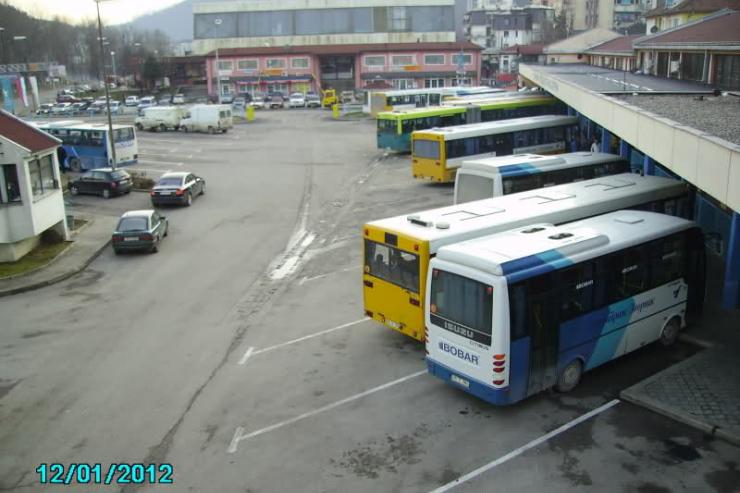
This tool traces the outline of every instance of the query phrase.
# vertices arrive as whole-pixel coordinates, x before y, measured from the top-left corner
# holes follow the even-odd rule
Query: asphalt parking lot
[[[166,208],[172,229],[157,255],[99,256],[87,271],[66,282],[39,291],[0,299],[4,329],[0,334],[0,491],[90,491],[90,487],[40,485],[35,470],[40,463],[172,463],[174,484],[137,486],[144,491],[249,492],[459,491],[738,491],[740,455],[738,448],[618,399],[619,391],[698,351],[683,343],[667,349],[652,345],[588,373],[573,394],[542,393],[512,407],[494,408],[425,374],[423,346],[363,317],[360,226],[369,220],[451,204],[452,188],[413,181],[407,156],[387,155],[376,150],[374,121],[332,121],[324,110],[258,111],[257,120],[223,135],[138,132],[140,162],[131,168],[157,176],[166,171],[190,171],[206,178],[209,191],[189,208]],[[89,196],[69,197],[71,209],[110,215],[150,206],[147,194],[135,192],[110,200]],[[133,491],[133,485],[101,486],[95,491]]]

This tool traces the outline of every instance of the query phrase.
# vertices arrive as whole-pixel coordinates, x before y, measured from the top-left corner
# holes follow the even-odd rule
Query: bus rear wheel
[[[583,363],[579,360],[574,360],[563,369],[560,374],[557,381],[556,388],[558,391],[563,393],[572,391],[580,382],[583,370]]]

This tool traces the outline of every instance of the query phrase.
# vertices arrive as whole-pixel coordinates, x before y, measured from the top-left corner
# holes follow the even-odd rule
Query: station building
[[[625,40],[632,41],[640,74],[591,65],[589,58],[614,56],[618,51],[621,56],[630,50],[620,44],[584,52],[578,63],[538,65],[520,64],[520,75],[525,83],[541,87],[568,105],[570,113],[579,116],[587,139],[598,139],[602,151],[619,153],[629,159],[635,172],[674,177],[689,183],[695,192],[694,219],[703,227],[708,255],[708,277],[720,280],[718,292],[709,293],[710,300],[719,303],[726,309],[740,309],[740,110],[740,13],[730,11],[711,16],[652,36]],[[674,70],[663,70],[660,59],[675,60]],[[653,56],[640,56],[643,51],[653,51]],[[620,65],[634,70],[631,63]]]
[[[457,84],[478,84],[480,79],[480,47],[469,42],[456,42],[455,23],[455,0],[306,0],[289,0],[278,2],[255,0],[244,1],[196,3],[194,7],[194,27],[193,54],[205,56],[209,94],[235,95],[260,91],[303,92],[330,88],[355,91],[370,87],[383,87],[400,89],[451,86]]]

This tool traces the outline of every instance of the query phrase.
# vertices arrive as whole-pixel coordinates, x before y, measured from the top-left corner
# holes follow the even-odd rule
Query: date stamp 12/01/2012
[[[103,484],[107,485],[116,484],[174,484],[173,474],[174,470],[172,465],[168,463],[154,464],[132,463],[115,463],[105,466],[98,463],[72,463],[68,464],[54,463],[42,463],[34,470],[38,475],[40,484]]]

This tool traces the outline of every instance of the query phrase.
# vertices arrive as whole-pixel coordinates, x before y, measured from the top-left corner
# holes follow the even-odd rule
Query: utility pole
[[[106,0],[93,0],[96,2],[98,26],[98,33],[100,56],[103,74],[103,82],[105,90],[106,100],[106,106],[109,134],[109,139],[111,150],[111,157],[112,159],[111,166],[115,171],[117,160],[115,146],[115,140],[113,130],[111,113],[110,108],[110,97],[105,66],[105,59],[103,47],[102,25],[99,7],[100,2]]]
[[[219,49],[217,46],[216,50],[215,65],[215,70],[217,94],[217,103],[220,104],[221,102],[221,83],[219,71]]]

